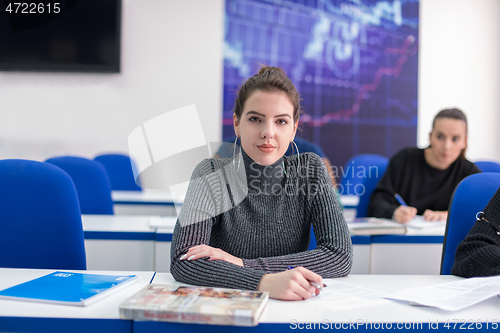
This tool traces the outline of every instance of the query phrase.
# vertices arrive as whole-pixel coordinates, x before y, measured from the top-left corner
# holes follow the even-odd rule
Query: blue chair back
[[[476,220],[476,214],[484,209],[492,197],[500,186],[500,173],[480,173],[474,174],[462,180],[457,186],[451,199],[443,245],[441,265],[441,275],[450,275],[452,267],[454,263],[456,250],[460,242],[466,237]]]
[[[55,269],[75,269],[82,270],[86,269],[86,261],[83,230],[78,199],[74,184],[68,174],[59,168],[49,164],[35,161],[13,160],[0,160],[0,267],[20,268]]]
[[[113,190],[128,191],[142,191],[142,188],[136,184],[133,169],[137,170],[134,163],[129,156],[121,154],[103,154],[94,158],[95,161],[102,163],[106,170]]]
[[[78,195],[81,210],[81,214],[114,214],[112,197],[111,196],[111,185],[105,169],[101,163],[96,161],[90,160],[85,158],[69,156],[49,158],[46,162],[57,166],[67,172],[74,182]]]
[[[500,163],[495,162],[491,161],[479,161],[474,163],[476,164],[476,165],[481,171],[486,172],[493,172],[500,173]]]
[[[366,217],[368,206],[370,201],[370,197],[377,185],[379,180],[384,174],[387,168],[389,161],[388,157],[376,154],[361,154],[355,156],[348,161],[342,171],[343,177],[341,183],[341,194],[346,195],[359,195],[359,203],[357,207],[357,217]]]

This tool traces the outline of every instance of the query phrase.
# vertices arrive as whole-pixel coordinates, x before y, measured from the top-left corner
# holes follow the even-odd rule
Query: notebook
[[[14,300],[78,306],[87,306],[139,280],[136,275],[124,275],[126,276],[87,274],[57,271],[0,291],[0,299]]]

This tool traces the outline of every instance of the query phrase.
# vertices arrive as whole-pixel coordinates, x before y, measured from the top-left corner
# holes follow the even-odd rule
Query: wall
[[[103,151],[127,151],[127,137],[132,130],[145,121],[170,110],[195,103],[199,111],[207,140],[217,141],[220,137],[222,100],[222,61],[224,0],[192,0],[188,1],[160,0],[123,0],[122,45],[122,72],[118,74],[28,73],[0,72],[0,158],[26,158],[42,160],[52,155],[73,154],[91,157]],[[499,129],[500,115],[496,108],[500,103],[500,0],[421,0],[420,61],[418,144],[422,147],[426,146],[433,116],[440,109],[453,106],[461,107],[469,117],[469,141],[468,156],[471,160],[486,158],[500,160]]]
[[[30,73],[0,72],[0,158],[25,158],[41,160],[53,155],[70,154],[91,157],[105,151],[128,151],[127,142],[129,133],[142,123],[156,116],[183,106],[196,104],[203,125],[206,138],[211,141],[220,140],[222,99],[222,61],[224,16],[224,0],[192,0],[188,1],[164,0],[123,0],[122,21],[122,66],[120,74],[72,73]]]
[[[420,23],[419,96],[418,145],[424,148],[428,143],[428,135],[431,128],[433,118],[439,110],[449,107],[459,107],[467,114],[469,125],[469,138],[467,156],[470,160],[489,159],[500,160],[500,111],[500,0],[422,0],[420,10]]]

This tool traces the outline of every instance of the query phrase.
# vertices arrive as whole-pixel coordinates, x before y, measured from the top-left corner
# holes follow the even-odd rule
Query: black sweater
[[[484,220],[480,220],[475,223],[466,238],[461,242],[457,248],[454,265],[452,269],[452,274],[464,277],[489,276],[500,275],[500,236],[496,234],[495,230],[489,223]],[[500,226],[500,187],[483,211],[486,219],[497,226]]]
[[[481,172],[471,161],[459,158],[443,171],[429,166],[425,159],[425,149],[413,148],[406,148],[399,152],[391,159],[386,172],[378,184],[372,195],[368,210],[368,216],[387,218],[392,218],[394,210],[400,205],[394,197],[396,192],[404,199],[408,206],[417,207],[417,214],[422,215],[426,209],[437,211],[444,211],[448,210],[450,200],[454,190],[461,180],[470,175]]]

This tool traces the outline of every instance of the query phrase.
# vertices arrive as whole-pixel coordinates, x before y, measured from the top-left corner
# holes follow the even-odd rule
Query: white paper
[[[440,221],[425,221],[424,217],[419,215],[417,215],[410,221],[403,224],[405,225],[412,228],[422,229],[431,228],[436,228],[446,226],[446,220]]]
[[[373,218],[368,218],[366,219],[357,219],[353,221],[348,223],[348,227],[351,229],[357,229],[378,228],[404,228],[404,225],[397,222],[388,220]]]
[[[306,302],[322,308],[333,311],[338,311],[364,307],[389,303],[390,302],[382,298],[388,294],[386,294],[375,290],[337,281],[329,281],[328,286],[324,288],[319,295],[311,298]]]
[[[465,279],[461,280],[427,287],[407,289],[397,292],[385,297],[390,299],[403,300],[409,301],[421,305],[436,307],[444,310],[453,311],[459,310],[475,304],[487,299],[500,293],[500,275],[493,277],[486,277]]]

